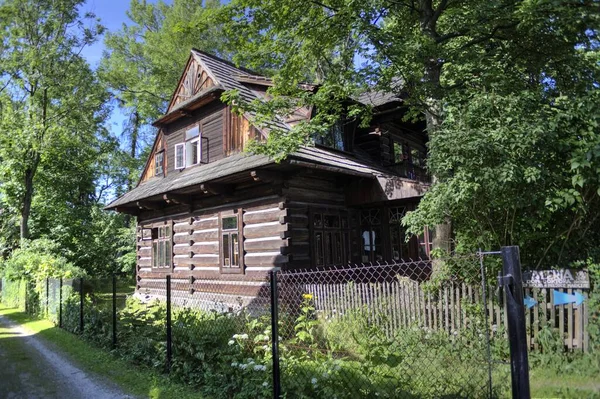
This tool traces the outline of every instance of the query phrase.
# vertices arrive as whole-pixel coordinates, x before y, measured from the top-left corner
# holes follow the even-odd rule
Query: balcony
[[[391,168],[398,176],[424,183],[431,183],[431,176],[427,173],[426,169],[408,162],[403,162],[392,165]]]

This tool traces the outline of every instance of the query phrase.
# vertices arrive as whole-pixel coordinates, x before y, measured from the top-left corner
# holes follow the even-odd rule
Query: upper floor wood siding
[[[174,149],[176,144],[185,143],[185,134],[188,129],[198,126],[200,130],[200,135],[202,138],[202,163],[209,163],[223,158],[223,137],[226,132],[224,131],[225,107],[221,102],[215,102],[199,109],[187,117],[180,119],[169,125],[165,129],[165,133],[167,145],[167,159],[172,160],[168,165],[167,173],[175,171],[175,158]]]

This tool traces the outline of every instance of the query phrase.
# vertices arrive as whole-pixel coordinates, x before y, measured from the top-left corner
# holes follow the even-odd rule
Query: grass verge
[[[0,305],[0,314],[20,324],[44,340],[50,348],[57,350],[84,370],[98,375],[115,383],[126,393],[140,397],[155,399],[199,399],[200,395],[186,386],[169,381],[167,377],[147,368],[136,366],[117,358],[113,355],[82,340],[77,336],[55,327],[50,321],[35,318],[16,309]]]
[[[600,381],[597,377],[586,376],[573,374],[558,374],[551,370],[544,370],[537,368],[530,371],[530,376],[531,398],[571,398],[575,399],[584,398],[600,398]]]

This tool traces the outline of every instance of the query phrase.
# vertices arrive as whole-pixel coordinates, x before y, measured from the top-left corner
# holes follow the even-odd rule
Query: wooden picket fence
[[[491,334],[505,333],[507,324],[504,293],[500,288],[490,286],[486,288],[485,302],[481,285],[469,285],[462,283],[450,283],[433,292],[424,288],[422,283],[406,278],[399,278],[393,281],[361,283],[357,282],[302,284],[302,291],[313,294],[316,310],[328,317],[337,317],[353,310],[368,309],[368,313],[374,317],[382,315],[378,320],[389,335],[400,329],[417,326],[454,333],[468,327],[469,320],[466,307],[475,304],[484,304]],[[564,338],[565,347],[569,350],[589,350],[589,340],[587,331],[588,311],[585,300],[581,305],[573,304],[554,306],[553,289],[526,288],[523,293],[537,300],[537,305],[526,311],[528,342],[530,349],[537,350],[540,346],[540,331],[546,327],[557,329]],[[556,289],[562,292],[573,294],[572,289]],[[588,296],[587,290],[579,290],[587,300]]]

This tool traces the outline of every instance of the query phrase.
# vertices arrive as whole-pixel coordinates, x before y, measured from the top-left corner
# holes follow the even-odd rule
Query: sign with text
[[[565,269],[558,269],[556,270],[527,270],[523,272],[523,286],[530,288],[562,288],[585,289],[590,289],[590,284],[587,270]]]

